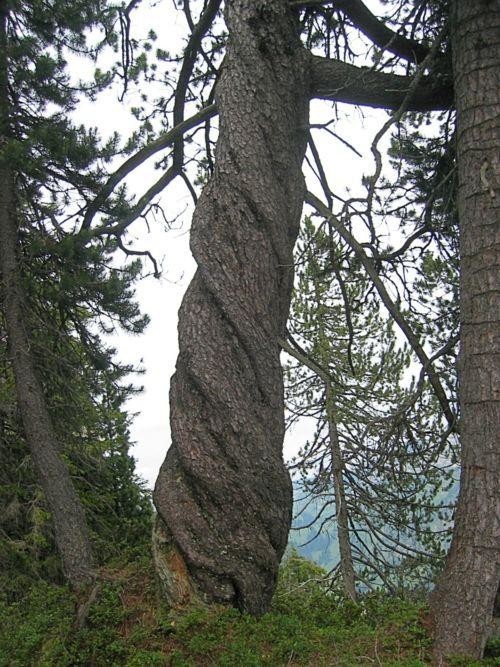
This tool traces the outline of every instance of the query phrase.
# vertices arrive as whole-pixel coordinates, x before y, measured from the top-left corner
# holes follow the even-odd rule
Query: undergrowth
[[[258,619],[221,607],[194,609],[185,615],[176,617],[163,610],[157,599],[152,565],[149,558],[137,558],[135,562],[106,567],[102,572],[103,583],[89,611],[85,627],[77,630],[74,625],[76,600],[66,587],[41,581],[33,582],[21,591],[12,585],[0,593],[0,667],[47,667],[123,665],[127,667],[159,666],[186,667],[250,667],[291,665],[330,666],[382,665],[386,667],[421,667],[428,664],[429,641],[421,621],[423,610],[422,605],[380,594],[364,596],[357,605],[327,589],[323,582],[324,571],[293,553],[282,568],[278,587],[271,611]],[[490,658],[474,665],[500,665],[500,658]]]

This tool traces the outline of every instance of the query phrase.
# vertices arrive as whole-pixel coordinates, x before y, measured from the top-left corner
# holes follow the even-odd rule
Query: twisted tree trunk
[[[482,654],[489,631],[500,575],[500,266],[500,92],[498,77],[500,62],[500,14],[497,3],[480,0],[456,0],[453,9],[452,38],[456,99],[458,116],[457,151],[459,174],[459,204],[461,260],[461,321],[460,380],[462,467],[459,497],[453,539],[444,572],[434,593],[432,611],[435,627],[435,659],[441,665],[450,654],[479,658]]]
[[[174,607],[196,599],[231,604],[256,615],[266,611],[274,589],[278,566],[287,542],[292,506],[292,488],[282,457],[284,403],[278,339],[284,334],[293,280],[293,247],[297,236],[304,194],[301,167],[306,146],[308,113],[308,59],[298,39],[285,0],[231,0],[225,5],[229,42],[217,95],[221,121],[214,176],[203,192],[193,218],[191,247],[199,268],[184,298],[179,317],[179,355],[170,393],[172,443],[157,480],[154,497],[159,516],[154,535],[155,561],[166,597]]]

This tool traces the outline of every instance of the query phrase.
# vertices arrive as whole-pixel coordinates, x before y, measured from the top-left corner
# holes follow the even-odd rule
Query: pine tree
[[[374,172],[366,178],[363,196],[342,201],[333,193],[321,162],[312,155],[324,201],[310,191],[304,198],[352,249],[398,328],[402,331],[444,416],[444,435],[461,433],[464,471],[457,535],[467,537],[466,559],[449,560],[465,566],[487,586],[475,585],[469,602],[480,618],[476,640],[465,647],[465,653],[476,656],[481,652],[499,573],[486,562],[489,553],[497,560],[498,546],[491,543],[497,493],[482,498],[475,473],[484,468],[487,488],[496,489],[498,448],[491,439],[498,422],[498,400],[489,370],[474,366],[482,321],[475,321],[473,303],[481,304],[481,317],[493,327],[497,324],[494,296],[499,290],[490,258],[497,255],[490,227],[483,233],[480,210],[493,220],[497,181],[491,156],[480,166],[472,157],[476,125],[467,120],[477,107],[486,117],[485,149],[495,146],[496,129],[488,114],[498,106],[491,75],[497,66],[496,41],[477,49],[481,63],[469,45],[486,43],[482,36],[497,28],[491,3],[453,2],[453,7],[471,18],[448,26],[448,2],[390,2],[375,15],[359,0],[327,2],[229,0],[225,7],[227,35],[217,21],[219,0],[203,3],[182,5],[190,32],[184,53],[167,73],[168,91],[155,107],[137,111],[173,124],[114,172],[85,214],[84,229],[90,229],[96,213],[105,209],[107,197],[139,163],[166,150],[159,163],[165,170],[123,222],[116,218],[114,230],[121,230],[147,207],[172,180],[181,176],[197,203],[191,244],[199,267],[180,312],[180,357],[171,392],[173,445],[161,470],[154,496],[159,515],[155,541],[157,563],[170,603],[189,600],[190,595],[227,602],[258,614],[267,607],[290,518],[291,493],[279,452],[283,431],[283,394],[278,372],[279,341],[283,336],[291,289],[292,246],[297,234],[304,191],[300,173],[307,139],[309,100],[317,99],[393,110],[373,140]],[[430,349],[412,302],[415,276],[405,273],[404,254],[413,252],[423,260],[427,246],[449,233],[410,216],[399,247],[388,247],[377,214],[383,171],[383,140],[408,112],[452,109],[454,86],[465,123],[457,137],[457,167],[462,176],[459,204],[461,246],[463,353],[468,389],[462,390],[462,425],[455,405],[453,370],[446,373],[458,339],[452,335],[453,308],[446,308],[444,332],[430,334],[444,343]],[[185,166],[193,159],[201,162],[205,190],[199,198]],[[447,269],[432,256],[416,265],[440,282]],[[220,131],[214,158],[210,118],[220,113]],[[474,280],[485,266],[489,297],[484,298]],[[497,370],[498,350],[492,333],[487,357]],[[200,123],[205,123],[203,158],[195,136]],[[474,519],[481,497],[485,505],[484,520],[478,527]],[[391,263],[399,259],[399,276],[392,285]],[[358,239],[352,216],[364,225],[364,232]],[[477,443],[487,462],[474,460]],[[469,198],[466,186],[470,173],[474,187]],[[475,395],[482,395],[481,409],[474,409]],[[455,70],[451,70],[450,45],[454,48]],[[485,565],[472,572],[475,557]],[[473,257],[481,257],[479,266],[471,270]],[[474,253],[479,230],[483,245]],[[168,64],[171,56],[164,51],[158,55]],[[186,119],[187,108],[197,105],[194,114]],[[331,135],[332,118],[323,130]],[[141,66],[146,72],[149,60],[142,58]],[[489,192],[488,206],[480,197]],[[479,201],[476,211],[466,204]],[[445,613],[444,632],[451,616]],[[467,91],[479,98],[470,102]]]
[[[65,63],[70,51],[93,59],[106,44],[117,47],[113,26],[118,12],[102,2],[78,2],[70,6],[56,0],[48,7],[46,2],[2,2],[0,14],[1,65],[0,70],[1,186],[0,212],[3,330],[9,353],[4,352],[7,414],[2,426],[2,451],[6,451],[13,467],[5,469],[8,507],[22,505],[21,535],[31,532],[26,524],[31,522],[38,534],[46,521],[31,521],[24,508],[31,497],[38,519],[50,512],[55,541],[66,577],[75,589],[89,582],[95,574],[88,524],[82,503],[88,504],[91,528],[103,537],[102,524],[106,524],[103,502],[109,492],[101,485],[122,467],[118,482],[128,488],[116,497],[107,496],[109,510],[129,502],[130,522],[147,515],[147,503],[135,480],[128,451],[127,425],[120,407],[132,388],[119,386],[130,369],[117,365],[99,333],[117,324],[137,333],[147,324],[132,299],[134,282],[140,271],[139,261],[122,268],[112,266],[113,255],[121,239],[74,233],[75,217],[102,185],[102,163],[110,160],[117,152],[117,136],[102,146],[95,130],[73,125],[70,115],[82,93],[92,96],[110,81],[112,74],[99,74],[89,86],[71,81]],[[11,486],[16,464],[25,459],[24,445],[28,444],[36,473],[36,486],[28,473],[30,492],[22,491],[18,483]],[[87,36],[92,28],[102,32],[103,40],[95,46],[87,45]],[[107,204],[125,213],[128,205],[122,193]],[[89,493],[88,485],[97,485],[97,492]],[[116,513],[123,518],[124,506]]]
[[[453,507],[444,507],[440,498],[452,482],[449,446],[437,449],[433,443],[441,436],[441,414],[428,385],[409,380],[412,358],[408,348],[397,339],[391,320],[385,314],[370,281],[346,243],[307,220],[297,250],[297,280],[288,328],[290,338],[282,345],[294,361],[287,365],[285,386],[290,425],[304,417],[315,422],[314,433],[291,466],[300,474],[300,490],[317,498],[316,535],[335,519],[340,549],[340,567],[346,589],[353,598],[352,587],[346,574],[345,553],[352,563],[350,579],[357,579],[363,586],[383,584],[396,591],[400,586],[401,563],[405,564],[407,585],[422,586],[430,582],[444,552],[446,534],[443,530]]]

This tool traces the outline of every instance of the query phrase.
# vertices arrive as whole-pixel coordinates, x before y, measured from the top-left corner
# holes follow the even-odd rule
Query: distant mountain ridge
[[[332,569],[339,562],[339,551],[336,524],[333,504],[322,514],[320,520],[313,523],[321,508],[324,499],[311,499],[303,489],[300,483],[294,482],[294,498],[292,527],[289,534],[288,548],[295,548],[301,556],[315,562],[326,570]],[[442,493],[441,501],[452,504],[456,501],[459,486],[458,481],[447,491]],[[321,523],[331,516],[333,517],[320,529]]]

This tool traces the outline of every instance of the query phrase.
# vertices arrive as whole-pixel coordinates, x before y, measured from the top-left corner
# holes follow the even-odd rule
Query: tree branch
[[[207,6],[201,15],[199,21],[193,28],[185,50],[175,94],[173,113],[174,128],[136,153],[130,158],[112,175],[86,211],[81,229],[88,229],[95,215],[119,182],[151,156],[155,153],[173,144],[172,164],[168,171],[143,195],[126,219],[114,226],[115,233],[122,231],[136,219],[155,195],[165,188],[174,178],[182,172],[184,157],[184,134],[189,130],[215,114],[215,106],[211,105],[206,107],[186,121],[184,119],[185,96],[196,60],[201,47],[201,41],[212,23],[219,8],[221,0],[210,0]],[[102,226],[97,233],[106,233],[106,226]]]
[[[362,68],[333,60],[311,55],[312,83],[310,97],[394,110],[400,107],[412,84],[413,78],[377,72],[369,68]],[[177,124],[170,130],[138,151],[124,162],[108,179],[104,186],[89,205],[84,216],[81,229],[87,229],[91,226],[93,219],[118,184],[135,169],[146,161],[151,156],[173,144],[188,131],[217,114],[216,104],[210,104],[188,119]],[[450,82],[440,80],[436,83],[433,78],[424,77],[406,109],[423,111],[449,108],[453,103],[453,90]]]
[[[378,72],[369,67],[359,67],[333,59],[311,55],[311,98],[329,100],[392,110],[399,109],[412,85],[413,77]],[[451,79],[425,76],[421,80],[406,108],[410,111],[427,111],[448,109],[453,106],[453,88]]]
[[[81,229],[88,229],[90,226],[94,217],[118,184],[127,176],[147,160],[151,156],[173,144],[176,139],[203,122],[217,114],[216,104],[211,104],[184,121],[175,126],[170,130],[138,151],[125,161],[108,179],[106,183],[87,208],[82,224]]]
[[[179,174],[172,165],[139,199],[126,216],[114,224],[104,224],[92,230],[91,235],[93,237],[112,234],[118,237],[140,216],[146,207],[150,204],[151,200],[169,185]]]
[[[201,47],[201,42],[206,32],[212,24],[222,0],[210,0],[202,13],[198,22],[193,28],[184,52],[182,62],[182,66],[180,71],[175,93],[173,113],[173,120],[174,126],[178,126],[184,119],[185,98],[190,79]],[[183,134],[179,134],[176,138],[174,144],[174,151],[173,164],[178,171],[182,170],[184,154]],[[188,22],[191,23],[189,9],[187,15],[189,17]]]
[[[283,350],[302,364],[307,367],[321,379],[325,384],[331,384],[332,380],[330,373],[321,365],[312,359],[306,351],[295,341],[291,335],[287,332],[290,342],[289,342],[282,338],[278,338],[278,343]]]
[[[418,338],[389,294],[378,273],[372,261],[363,248],[336,216],[331,213],[327,206],[312,193],[307,192],[305,200],[311,206],[322,216],[330,220],[336,231],[354,251],[371,279],[383,303],[407,339],[416,355],[424,368],[449,425],[454,431],[458,432],[457,418],[450,405],[443,387],[430,359],[422,347]]]
[[[392,30],[373,14],[365,5],[361,0],[337,0],[334,4],[335,9],[340,9],[353,23],[357,28],[377,46],[392,53],[397,56],[411,62],[418,63],[422,62],[428,54],[429,49],[417,41],[406,37]]]
[[[369,180],[367,203],[368,213],[371,219],[372,206],[376,185],[382,171],[382,156],[378,148],[378,144],[383,136],[390,128],[394,124],[399,122],[408,109],[421,82],[424,78],[424,71],[433,61],[440,45],[444,34],[444,28],[436,38],[424,60],[419,66],[403,99],[400,106],[394,114],[389,117],[380,130],[376,133],[371,146],[371,150],[374,157],[376,167],[374,175]]]
[[[118,246],[126,255],[133,256],[144,256],[148,257],[151,262],[153,266],[154,274],[153,272],[154,277],[158,279],[161,275],[159,270],[157,261],[150,251],[141,251],[128,248],[124,245],[120,237],[117,235],[117,242]]]

